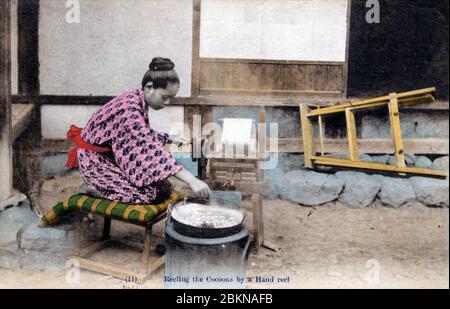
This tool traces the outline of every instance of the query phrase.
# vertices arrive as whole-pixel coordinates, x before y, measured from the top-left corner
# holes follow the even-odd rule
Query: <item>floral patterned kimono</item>
[[[138,89],[124,93],[107,103],[94,113],[80,134],[82,141],[93,146],[98,146],[111,150],[107,152],[95,152],[82,147],[76,148],[80,172],[85,182],[97,188],[105,198],[130,203],[152,203],[158,195],[159,185],[169,177],[179,172],[182,168],[171,155],[163,148],[168,139],[168,134],[153,130],[149,125],[147,110],[145,106],[142,90]]]

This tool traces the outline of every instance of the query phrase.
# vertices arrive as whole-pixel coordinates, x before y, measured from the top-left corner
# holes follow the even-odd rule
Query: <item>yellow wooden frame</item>
[[[303,139],[305,167],[312,169],[316,165],[320,165],[377,171],[382,171],[398,173],[401,175],[412,174],[427,176],[446,177],[447,173],[443,171],[411,167],[407,167],[405,163],[405,153],[401,131],[400,120],[399,105],[415,104],[421,102],[435,102],[434,92],[437,90],[432,87],[401,93],[391,93],[385,96],[339,104],[322,108],[311,109],[305,104],[300,104],[299,109],[300,109],[301,131]],[[388,105],[392,136],[395,150],[396,166],[386,164],[362,161],[359,158],[356,124],[354,113],[355,110],[378,107],[384,106]],[[324,156],[323,141],[322,116],[345,112],[347,135],[350,158],[346,159],[328,156]],[[314,137],[314,129],[312,119],[317,117],[320,129],[320,156],[316,156]]]

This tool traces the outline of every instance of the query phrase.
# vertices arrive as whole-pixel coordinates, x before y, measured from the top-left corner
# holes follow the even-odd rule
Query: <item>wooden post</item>
[[[11,11],[10,0],[2,0],[0,3],[0,207],[2,207],[2,202],[10,198],[13,193],[12,180],[13,182],[12,153],[12,129],[11,106],[11,28],[10,30]]]
[[[260,212],[262,208],[260,202],[261,197],[259,193],[255,193],[251,195],[252,209],[252,214],[254,242],[254,246],[256,251],[258,251],[260,247],[262,238],[261,237],[261,232],[260,228],[262,223],[260,222],[262,217]]]
[[[266,112],[265,107],[261,106],[259,112],[259,118],[258,122],[259,124],[257,134],[257,160],[257,171],[256,175],[258,183],[264,182],[264,171],[261,167],[262,161],[260,160],[265,159],[266,153]],[[253,207],[255,235],[255,248],[257,251],[262,243],[263,245],[264,239],[263,202],[263,195],[259,192],[254,194],[253,199]]]
[[[111,238],[111,218],[109,217],[104,217],[103,221],[103,225],[102,240],[107,240]]]
[[[77,211],[75,215],[75,238],[73,251],[71,255],[78,256],[81,254],[82,248],[82,214],[77,210]]]
[[[357,140],[356,124],[354,114],[348,107],[347,109],[345,109],[346,122],[347,132],[347,136],[349,144],[349,148],[350,158],[351,160],[355,161],[359,160],[359,154]]]
[[[261,162],[262,158],[264,160],[266,156],[266,112],[265,107],[260,107],[259,113],[259,117],[257,129],[257,136],[256,140],[257,146],[256,144],[257,150],[257,161],[258,159],[257,166],[258,170],[257,171],[257,181],[260,182],[264,181],[264,172],[261,168],[262,163]]]
[[[318,116],[319,133],[320,141],[320,151],[321,155],[324,155],[324,138],[323,125],[322,116]]]
[[[29,96],[37,96],[39,93],[39,59],[38,50],[39,12],[40,0],[18,0],[17,8],[18,28],[18,86],[19,94]]]
[[[150,250],[151,241],[152,229],[153,225],[152,224],[148,224],[150,225],[146,226],[144,234],[143,248],[142,263],[143,267],[147,270],[149,264]]]
[[[406,167],[405,161],[404,148],[402,136],[401,132],[399,112],[398,102],[398,98],[396,93],[391,93],[389,96],[389,112],[391,128],[392,136],[394,141],[395,153],[397,167]]]
[[[199,94],[200,86],[200,28],[201,0],[193,0],[193,15],[192,50],[192,70],[191,79],[192,77],[191,84],[191,96],[196,98]]]
[[[304,157],[305,167],[309,168],[313,168],[312,158],[315,154],[314,145],[314,130],[312,122],[307,115],[310,110],[305,104],[300,104],[300,117],[304,150]]]

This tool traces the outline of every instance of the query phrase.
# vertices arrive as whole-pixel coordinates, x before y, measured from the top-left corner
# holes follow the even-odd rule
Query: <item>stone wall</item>
[[[405,178],[386,176],[376,174],[372,175],[354,171],[339,171],[335,173],[311,171],[302,168],[303,155],[281,154],[279,158],[279,165],[274,169],[265,171],[266,179],[272,181],[273,190],[265,197],[271,199],[279,197],[306,206],[314,206],[338,200],[348,207],[355,208],[364,208],[370,206],[377,198],[385,205],[398,208],[408,202],[416,200],[428,206],[439,207],[449,207],[449,184],[447,180],[424,177],[415,177]],[[438,158],[433,161],[424,156],[407,155],[408,166],[414,166],[448,171],[448,156]],[[365,154],[361,156],[361,160],[394,164],[396,159],[392,156],[370,156]]]
[[[326,170],[322,172],[308,170],[304,169],[304,159],[302,154],[279,153],[276,168],[264,170],[265,179],[272,182],[272,190],[264,196],[268,199],[282,198],[306,206],[314,206],[337,200],[352,208],[362,208],[370,206],[374,201],[378,199],[388,206],[399,207],[410,201],[418,201],[428,206],[443,207],[449,207],[449,189],[448,180],[437,179],[426,177],[416,177],[404,178],[365,173],[353,171],[340,171],[333,173]],[[449,156],[443,156],[434,159],[421,155],[406,154],[407,165],[411,167],[427,168],[449,171]],[[42,157],[43,168],[47,178],[66,175],[68,171],[64,168],[66,154]],[[197,174],[197,164],[192,161],[187,153],[179,153],[174,155],[181,164],[195,175]],[[361,160],[391,164],[395,165],[395,157],[391,155],[379,155],[373,156],[362,153]]]

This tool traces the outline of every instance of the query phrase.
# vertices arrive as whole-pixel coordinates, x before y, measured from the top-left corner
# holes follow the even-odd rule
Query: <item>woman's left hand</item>
[[[184,137],[184,136],[172,135],[174,136],[169,136],[168,143],[170,144],[174,144],[179,147],[188,145],[189,143],[190,145],[190,140]]]

